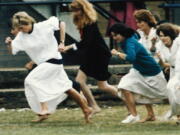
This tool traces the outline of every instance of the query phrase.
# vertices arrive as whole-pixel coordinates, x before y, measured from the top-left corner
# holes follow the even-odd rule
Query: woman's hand
[[[150,51],[153,52],[157,51],[156,50],[156,46],[155,46],[157,41],[157,37],[154,37],[151,39],[152,45],[150,48]]]
[[[169,68],[168,66],[164,68],[164,72],[167,74],[171,73],[170,72],[170,66]]]
[[[162,59],[161,56],[160,52],[157,52],[156,54],[157,58]]]
[[[65,53],[69,50],[73,48],[73,45],[61,46],[59,44],[59,46],[58,50],[63,53]]]
[[[64,52],[65,46],[63,43],[60,43],[58,47],[58,51],[60,52]]]
[[[31,70],[32,69],[34,64],[36,64],[32,61],[31,61],[29,62],[25,65],[25,67],[26,69]]]
[[[119,53],[116,49],[112,49],[111,52],[112,55],[117,55]]]
[[[12,42],[12,38],[10,37],[6,37],[5,42],[7,45],[8,50],[11,55],[12,53],[12,48],[11,44]]]
[[[6,37],[5,42],[7,45],[10,45],[12,41],[12,38],[10,37]]]
[[[154,37],[151,39],[152,45],[155,45],[157,41],[157,37]]]
[[[125,60],[126,58],[126,54],[119,52],[115,49],[112,49],[111,52],[112,55],[116,55],[117,56],[121,59]]]

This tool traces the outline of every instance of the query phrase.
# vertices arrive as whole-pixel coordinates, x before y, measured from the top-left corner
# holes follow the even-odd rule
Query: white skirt
[[[25,81],[25,95],[27,99],[29,105],[34,112],[39,113],[41,112],[40,102],[47,102],[48,104],[48,113],[53,113],[56,109],[57,105],[65,99],[66,99],[67,95],[68,94],[65,94],[66,91],[72,88],[72,83],[69,79],[65,71],[64,70],[63,65],[53,64],[45,62],[39,65],[32,71],[29,74],[26,78]]]
[[[176,75],[175,74],[174,68],[173,70],[171,67],[170,72],[171,70],[170,79],[167,86],[168,92],[169,101],[171,106],[172,114],[173,115],[180,115],[180,78]]]
[[[163,73],[161,72],[158,74],[154,76],[144,76],[140,74],[140,72],[133,68],[129,71],[129,73],[124,76],[121,80],[118,86],[119,91],[120,90],[122,89],[127,90],[133,93],[136,101],[137,103],[148,104],[158,103],[162,101],[164,99],[168,98],[167,95],[167,90],[166,85],[167,87],[167,82],[164,77]],[[124,98],[123,95],[122,98]]]

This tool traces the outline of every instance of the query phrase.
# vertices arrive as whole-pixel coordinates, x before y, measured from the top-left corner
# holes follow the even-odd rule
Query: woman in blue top
[[[115,41],[120,43],[121,44],[121,48],[123,51],[123,53],[119,52],[118,51],[114,49],[111,51],[112,55],[116,55],[121,59],[126,60],[132,63],[133,68],[130,70],[128,74],[123,77],[118,86],[119,92],[122,92],[122,97],[127,105],[127,106],[129,110],[130,114],[127,118],[122,121],[122,123],[130,123],[139,121],[140,119],[139,115],[137,113],[135,103],[136,102],[140,103],[145,104],[146,108],[148,112],[148,116],[140,122],[150,121],[154,121],[155,117],[152,106],[152,103],[156,103],[165,98],[167,98],[166,89],[166,85],[167,83],[164,77],[160,67],[154,59],[146,50],[141,43],[138,42],[136,32],[132,29],[123,24],[115,24],[110,28],[110,32],[112,36]]]

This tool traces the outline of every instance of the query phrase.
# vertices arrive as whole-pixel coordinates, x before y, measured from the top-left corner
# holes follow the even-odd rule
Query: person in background
[[[167,85],[169,101],[171,106],[171,110],[168,116],[167,114],[165,119],[170,118],[174,115],[177,115],[178,120],[177,123],[180,123],[180,83],[180,37],[179,32],[180,34],[180,28],[170,23],[165,23],[160,25],[159,25],[157,29],[157,34],[165,47],[169,50],[169,52],[165,51],[162,51],[165,49],[161,49],[158,55],[161,63],[165,68],[170,69],[170,79]],[[163,59],[162,60],[162,55],[165,58]]]
[[[141,9],[142,10],[138,10],[134,12],[134,17],[135,17],[138,28],[138,30],[136,31],[138,31],[140,35],[140,39],[139,42],[146,48],[148,52],[152,54],[153,56],[155,55],[157,39],[156,30],[156,26],[157,22],[154,16],[149,10]]]

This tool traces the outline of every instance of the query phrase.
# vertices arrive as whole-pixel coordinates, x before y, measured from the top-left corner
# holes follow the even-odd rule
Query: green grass
[[[82,113],[80,109],[67,109],[69,110],[61,109],[57,110],[54,114],[49,117],[49,119],[41,123],[32,123],[30,122],[35,116],[33,112],[29,111],[21,112],[8,110],[5,112],[0,112],[0,135],[180,135],[180,126],[176,125],[175,121],[163,122],[158,121],[145,123],[127,124],[121,124],[120,122],[127,114],[125,107],[121,106],[113,106],[112,108],[110,107],[103,108],[101,113],[95,115],[92,119],[92,124],[85,124]],[[169,107],[165,105],[154,105],[155,112],[158,117],[168,110]],[[146,114],[145,110],[143,106],[138,106],[138,111],[143,118]]]

